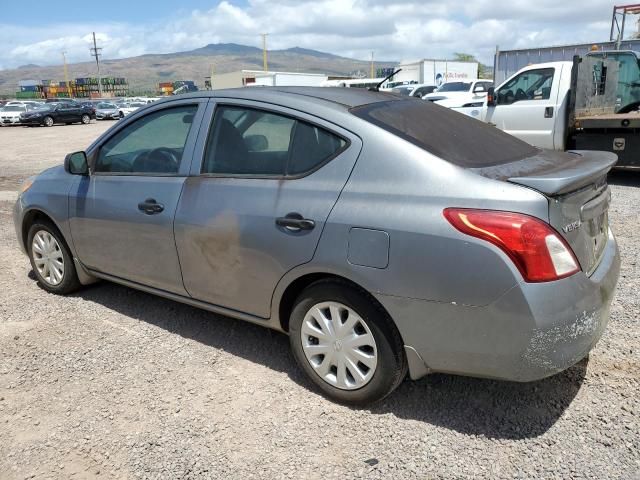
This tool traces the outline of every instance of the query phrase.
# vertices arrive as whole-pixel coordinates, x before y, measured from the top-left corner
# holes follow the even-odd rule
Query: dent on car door
[[[354,165],[361,148],[360,140],[349,132],[316,118],[274,106],[265,107],[253,102],[219,104],[210,127],[203,124],[197,156],[203,160],[186,182],[176,215],[175,234],[185,287],[191,296],[210,303],[265,318],[269,317],[271,297],[277,283],[287,271],[312,259],[325,222]]]
[[[92,171],[90,176],[79,177],[70,194],[70,223],[73,241],[80,260],[89,269],[164,290],[185,295],[173,234],[173,219],[184,182],[190,170],[197,133],[206,103],[194,100],[177,102],[157,108],[145,115],[124,124],[92,151]]]

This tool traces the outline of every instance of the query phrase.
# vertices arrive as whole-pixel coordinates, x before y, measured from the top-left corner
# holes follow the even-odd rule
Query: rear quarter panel
[[[367,125],[361,126],[364,146],[355,168],[329,218],[312,262],[302,267],[306,272],[290,272],[290,275],[315,271],[325,271],[347,277],[372,293],[468,305],[487,305],[523,279],[505,254],[486,242],[465,236],[453,228],[442,215],[443,209],[449,207],[481,208],[522,212],[548,220],[548,206],[545,198],[532,190],[481,177],[444,161],[376,127]],[[349,262],[348,255],[350,230],[355,227],[383,231],[389,234],[388,266],[377,268],[355,265]]]

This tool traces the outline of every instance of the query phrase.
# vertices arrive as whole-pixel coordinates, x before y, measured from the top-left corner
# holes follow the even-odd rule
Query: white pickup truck
[[[450,108],[467,108],[481,106],[486,99],[489,88],[493,86],[492,81],[479,79],[467,79],[469,80],[452,81],[444,83],[434,92],[424,96],[423,99],[434,102],[442,106]]]
[[[593,52],[581,59],[576,57],[573,62],[555,62],[530,65],[522,69],[491,91],[481,106],[454,109],[490,124],[529,143],[542,148],[557,150],[601,150],[616,153],[619,159],[617,167],[630,168],[640,168],[640,84],[640,61],[636,52],[626,51]]]

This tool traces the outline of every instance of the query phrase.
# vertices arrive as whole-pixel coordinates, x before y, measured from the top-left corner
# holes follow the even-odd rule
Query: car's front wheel
[[[47,127],[51,127],[54,125],[54,121],[52,117],[48,116],[46,116],[43,120],[43,125]]]
[[[83,124],[89,124],[91,120],[90,116],[86,114],[83,114],[81,118],[82,125]]]
[[[72,256],[64,239],[56,227],[47,221],[37,221],[29,229],[27,240],[28,252],[32,268],[40,285],[48,292],[59,294],[67,294],[73,292],[80,286]]]
[[[407,363],[400,334],[386,312],[367,294],[346,283],[334,281],[322,281],[311,285],[301,293],[293,309],[290,319],[289,329],[291,347],[297,362],[313,382],[327,396],[339,402],[354,405],[364,405],[381,400],[393,391],[403,380],[407,371]]]

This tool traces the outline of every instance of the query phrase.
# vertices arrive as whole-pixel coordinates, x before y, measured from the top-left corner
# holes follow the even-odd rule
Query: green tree
[[[460,52],[454,53],[454,58],[456,61],[469,62],[474,62],[478,63],[478,78],[490,78],[492,74],[491,70],[485,65],[478,61],[474,55]]]

